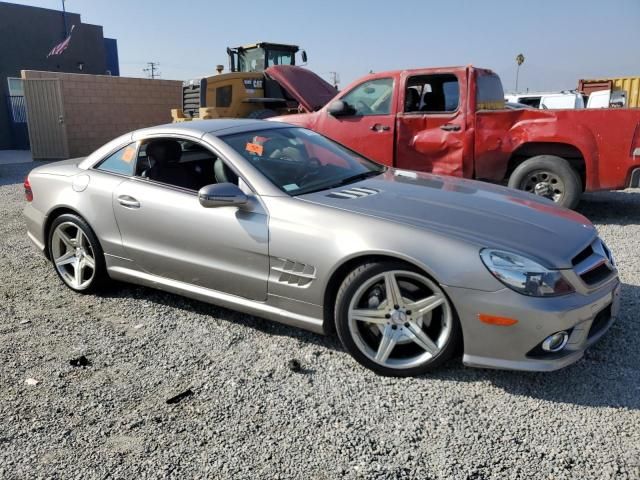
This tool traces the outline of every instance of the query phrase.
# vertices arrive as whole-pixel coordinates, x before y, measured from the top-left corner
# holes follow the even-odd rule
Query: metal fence
[[[9,112],[11,116],[11,120],[15,123],[27,123],[27,112],[25,98],[24,96],[7,96]]]
[[[12,148],[21,149],[29,149],[29,137],[27,119],[27,110],[25,98],[24,96],[6,96],[6,105],[9,124],[9,131],[11,146]]]

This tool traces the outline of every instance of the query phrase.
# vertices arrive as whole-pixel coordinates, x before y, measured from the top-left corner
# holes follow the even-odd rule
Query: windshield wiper
[[[327,189],[335,188],[341,186],[359,181],[364,179],[382,174],[384,170],[379,171],[371,170],[373,171],[362,172],[362,173],[347,177],[332,185],[325,187]]]
[[[320,191],[327,190],[338,187],[361,180],[371,177],[379,175],[385,172],[387,168],[377,171],[372,170],[372,171],[363,172],[343,179],[335,183],[327,185],[321,185],[315,188],[309,189],[303,189],[295,193],[294,196],[303,195]]]

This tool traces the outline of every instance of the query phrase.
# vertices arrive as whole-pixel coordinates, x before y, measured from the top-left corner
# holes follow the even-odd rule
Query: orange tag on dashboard
[[[125,149],[122,155],[122,161],[126,162],[127,163],[131,163],[135,157],[136,149],[135,147],[130,146],[126,148]]]
[[[263,146],[259,144],[253,143],[247,143],[245,149],[247,152],[254,153],[258,155],[262,156],[263,152]]]

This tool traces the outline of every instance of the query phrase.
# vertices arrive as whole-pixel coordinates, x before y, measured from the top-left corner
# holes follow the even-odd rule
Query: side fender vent
[[[315,267],[292,260],[280,258],[273,259],[274,265],[270,268],[274,271],[279,273],[278,282],[298,287],[308,287],[316,277],[316,271]]]
[[[352,188],[334,192],[332,192],[326,196],[332,198],[349,199],[355,199],[365,197],[379,193],[379,190],[371,188],[357,187]]]

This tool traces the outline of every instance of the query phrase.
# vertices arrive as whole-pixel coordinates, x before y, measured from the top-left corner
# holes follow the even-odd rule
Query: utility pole
[[[159,62],[147,62],[148,68],[144,68],[143,71],[148,73],[148,77],[152,79],[160,78],[159,77],[161,72],[157,71],[159,64]]]
[[[65,0],[61,0],[62,4],[62,11],[64,30],[64,34],[62,38],[65,39],[68,35],[68,30],[67,26],[66,15]]]
[[[519,70],[521,65],[524,63],[525,59],[524,55],[521,53],[516,56],[517,69],[516,74],[515,91],[517,94],[518,90]]]
[[[338,89],[338,87],[340,80],[339,73],[334,71],[330,72],[329,73],[331,78],[331,82],[336,89]]]

